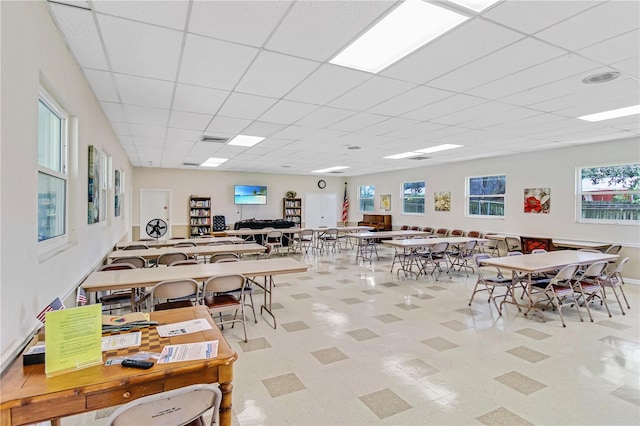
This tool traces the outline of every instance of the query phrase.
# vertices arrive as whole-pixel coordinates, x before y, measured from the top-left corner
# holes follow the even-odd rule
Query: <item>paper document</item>
[[[158,364],[176,362],[203,359],[217,358],[218,346],[218,340],[214,340],[212,341],[176,345],[169,345],[164,347],[160,357],[157,362]]]
[[[200,318],[201,319],[196,319],[182,322],[164,325],[156,327],[159,337],[168,337],[173,336],[193,333],[205,330],[212,329],[211,325],[206,319]]]
[[[135,346],[140,346],[141,342],[141,332],[134,332],[132,333],[121,334],[115,335],[102,337],[102,345],[101,350],[104,351],[112,350],[130,347]]]

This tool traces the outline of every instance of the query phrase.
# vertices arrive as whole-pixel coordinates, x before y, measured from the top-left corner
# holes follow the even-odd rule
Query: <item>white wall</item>
[[[2,369],[14,357],[16,352],[39,324],[35,317],[55,297],[68,297],[89,271],[96,266],[119,239],[129,231],[131,198],[130,178],[133,174],[128,158],[115,137],[81,71],[76,64],[58,32],[43,1],[8,2],[3,0],[0,4],[1,16],[1,107],[2,115],[0,171],[1,175],[0,212],[1,224],[0,261],[0,346]],[[40,82],[46,82],[50,92],[77,123],[76,140],[70,148],[69,217],[70,245],[60,252],[46,258],[38,255],[37,230],[37,145],[38,91]],[[113,190],[109,191],[109,221],[101,224],[87,225],[87,153],[89,144],[94,144],[112,157],[113,166],[125,170],[129,187],[124,202],[124,217],[113,218]]]

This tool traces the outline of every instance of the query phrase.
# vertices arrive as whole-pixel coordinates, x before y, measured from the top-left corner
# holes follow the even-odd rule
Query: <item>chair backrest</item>
[[[265,238],[265,243],[276,243],[281,244],[282,242],[282,231],[271,229],[267,234]]]
[[[479,231],[469,231],[467,234],[468,237],[473,238],[480,238],[481,234]]]
[[[568,286],[570,281],[575,275],[579,267],[579,264],[570,264],[561,268],[551,280],[550,282],[551,284]]]
[[[179,280],[170,280],[162,281],[153,286],[151,290],[151,298],[152,310],[155,310],[154,307],[156,299],[175,299],[193,296],[197,299],[199,291],[199,283],[192,279],[183,279]]]
[[[523,253],[519,251],[512,251],[507,253],[507,256],[518,256],[523,255]]]
[[[596,262],[589,265],[581,274],[581,279],[587,278],[591,278],[600,277],[604,272],[604,271],[608,265],[608,261],[599,261],[601,262]]]
[[[175,252],[171,253],[165,253],[158,256],[156,264],[161,265],[168,265],[174,262],[182,260],[187,260],[190,258],[187,254],[180,252]]]
[[[210,263],[216,263],[226,259],[232,259],[235,261],[239,260],[239,255],[235,253],[216,253],[211,256],[209,260]]]
[[[137,268],[145,268],[147,265],[147,261],[143,257],[137,256],[128,256],[124,257],[120,257],[113,260],[112,259],[112,264],[123,263],[128,263],[132,265]]]
[[[402,225],[400,228],[400,230],[409,230],[409,226],[407,225]]]
[[[449,230],[445,228],[440,228],[436,230],[435,234],[441,237],[447,237]]]
[[[521,245],[520,238],[516,237],[505,237],[505,242],[507,246],[507,250],[510,251],[521,251]]]
[[[329,239],[336,239],[338,238],[338,234],[339,232],[337,228],[329,228],[326,232],[325,230],[324,238]]]
[[[439,254],[444,253],[448,249],[449,243],[445,242],[439,242],[432,246],[431,253],[434,254]]]
[[[128,263],[120,262],[118,263],[114,263],[103,265],[98,268],[98,271],[108,271],[119,270],[132,269],[136,269],[135,265]]]
[[[604,253],[609,254],[618,254],[621,249],[622,246],[619,244],[612,244],[606,249]]]
[[[420,229],[420,227],[416,226],[412,226],[408,229],[414,231],[419,231]]]
[[[547,251],[547,250],[540,248],[535,249],[531,250],[531,254],[535,254],[546,253]]]
[[[231,274],[227,275],[219,275],[213,276],[205,280],[203,289],[205,293],[223,293],[242,289],[243,291],[245,286],[245,277],[240,274]]]
[[[266,259],[270,257],[273,252],[273,245],[271,244],[265,244],[266,249],[265,250],[263,253],[259,253],[258,255],[258,259]]]
[[[490,259],[492,257],[488,254],[484,253],[480,253],[475,255],[474,256],[474,261],[475,265],[479,268],[483,266],[482,263],[482,261],[486,259]]]
[[[427,226],[422,228],[422,232],[426,232],[432,234],[433,234],[434,230],[432,227]]]
[[[172,246],[174,247],[195,247],[197,246],[195,242],[180,242],[174,245]]]
[[[123,246],[123,250],[133,250],[148,249],[149,247],[145,244],[131,244],[133,245],[128,245],[124,247]]]
[[[463,254],[468,255],[472,253],[478,243],[476,240],[472,240],[465,243],[463,251]]]
[[[137,425],[141,426],[152,425],[183,425],[200,418],[208,409],[213,409],[211,425],[217,423],[218,412],[222,396],[218,386],[213,384],[197,384],[139,398],[132,401],[118,408],[106,421],[106,426]]]
[[[455,229],[450,232],[450,236],[464,236],[464,231],[460,229]]]
[[[621,275],[622,272],[626,263],[629,259],[629,257],[625,257],[624,259],[617,264],[615,268],[614,268],[607,274],[607,278],[609,278],[613,277],[617,275]]]
[[[303,229],[299,234],[300,239],[303,240],[309,241],[313,239],[313,235],[314,233],[313,229]]]
[[[168,265],[170,267],[177,266],[196,265],[199,263],[197,260],[193,259],[189,259],[185,260],[181,260],[173,262]]]

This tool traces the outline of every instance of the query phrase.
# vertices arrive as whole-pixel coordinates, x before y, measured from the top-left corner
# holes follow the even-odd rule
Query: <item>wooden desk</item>
[[[261,313],[266,311],[273,320],[273,327],[276,328],[276,321],[271,309],[272,300],[273,280],[274,275],[304,272],[308,271],[309,265],[291,258],[276,258],[278,259],[248,260],[238,262],[212,263],[166,268],[145,268],[111,271],[96,271],[90,274],[81,286],[87,293],[91,292],[150,287],[163,280],[190,279],[202,281],[214,275],[229,274],[241,274],[249,278],[264,290],[264,302],[261,308]],[[263,284],[252,278],[260,276],[265,277]]]
[[[20,355],[2,375],[2,401],[0,405],[0,424],[7,426],[29,424],[51,420],[55,424],[59,418],[122,404],[140,397],[199,383],[219,383],[222,394],[220,409],[220,425],[231,426],[233,364],[239,356],[228,344],[213,321],[206,307],[198,307],[152,312],[151,319],[163,324],[185,321],[197,318],[206,318],[211,324],[213,329],[195,333],[167,338],[169,344],[179,344],[213,340],[219,341],[217,358],[212,360],[187,361],[178,363],[158,364],[146,370],[99,365],[49,378],[44,374],[44,364],[31,365],[23,367]],[[148,330],[150,338],[158,335],[154,327]],[[141,345],[140,351],[148,349]],[[103,361],[107,358],[103,352]]]
[[[244,241],[242,238],[225,236],[226,237],[209,237],[189,239],[172,239],[164,240],[142,241],[135,241],[121,242],[116,244],[116,249],[121,249],[128,246],[133,245],[143,244],[149,247],[171,247],[182,242],[192,242],[198,245],[206,245],[212,242],[224,242],[243,243]]]
[[[525,314],[534,309],[531,296],[531,291],[532,275],[540,273],[558,270],[565,266],[570,264],[587,265],[600,261],[608,261],[618,259],[618,255],[570,250],[562,250],[543,253],[483,259],[482,264],[486,265],[495,266],[501,269],[506,269],[511,270],[514,278],[517,272],[523,273],[527,275],[527,291],[528,299],[527,310]],[[513,297],[511,303],[519,305]],[[544,315],[542,311],[538,310],[542,315],[544,320]]]
[[[116,250],[110,253],[108,257],[110,261],[123,257],[134,256],[139,256],[148,259],[155,259],[162,254],[180,252],[187,254],[191,257],[199,255],[208,256],[219,253],[226,253],[249,254],[261,253],[265,251],[266,247],[252,242],[247,244],[230,244],[209,246],[207,245],[201,245],[194,247],[164,247],[144,249],[134,250]]]

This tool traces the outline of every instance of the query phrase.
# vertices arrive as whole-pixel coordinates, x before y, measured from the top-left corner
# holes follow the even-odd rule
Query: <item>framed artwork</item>
[[[450,211],[451,205],[451,197],[450,192],[434,192],[434,201],[435,211]]]
[[[380,195],[380,208],[385,211],[390,211],[391,209],[391,196],[390,194]]]
[[[525,213],[543,213],[548,214],[550,211],[550,188],[528,188],[524,190],[524,203],[523,208]]]
[[[87,215],[88,224],[92,224],[100,222],[102,220],[105,213],[101,208],[103,202],[102,198],[103,192],[104,173],[107,172],[103,169],[104,163],[104,155],[94,146],[89,144],[88,151],[88,217]]]
[[[114,172],[114,217],[120,217],[121,213],[121,171],[117,169]]]

